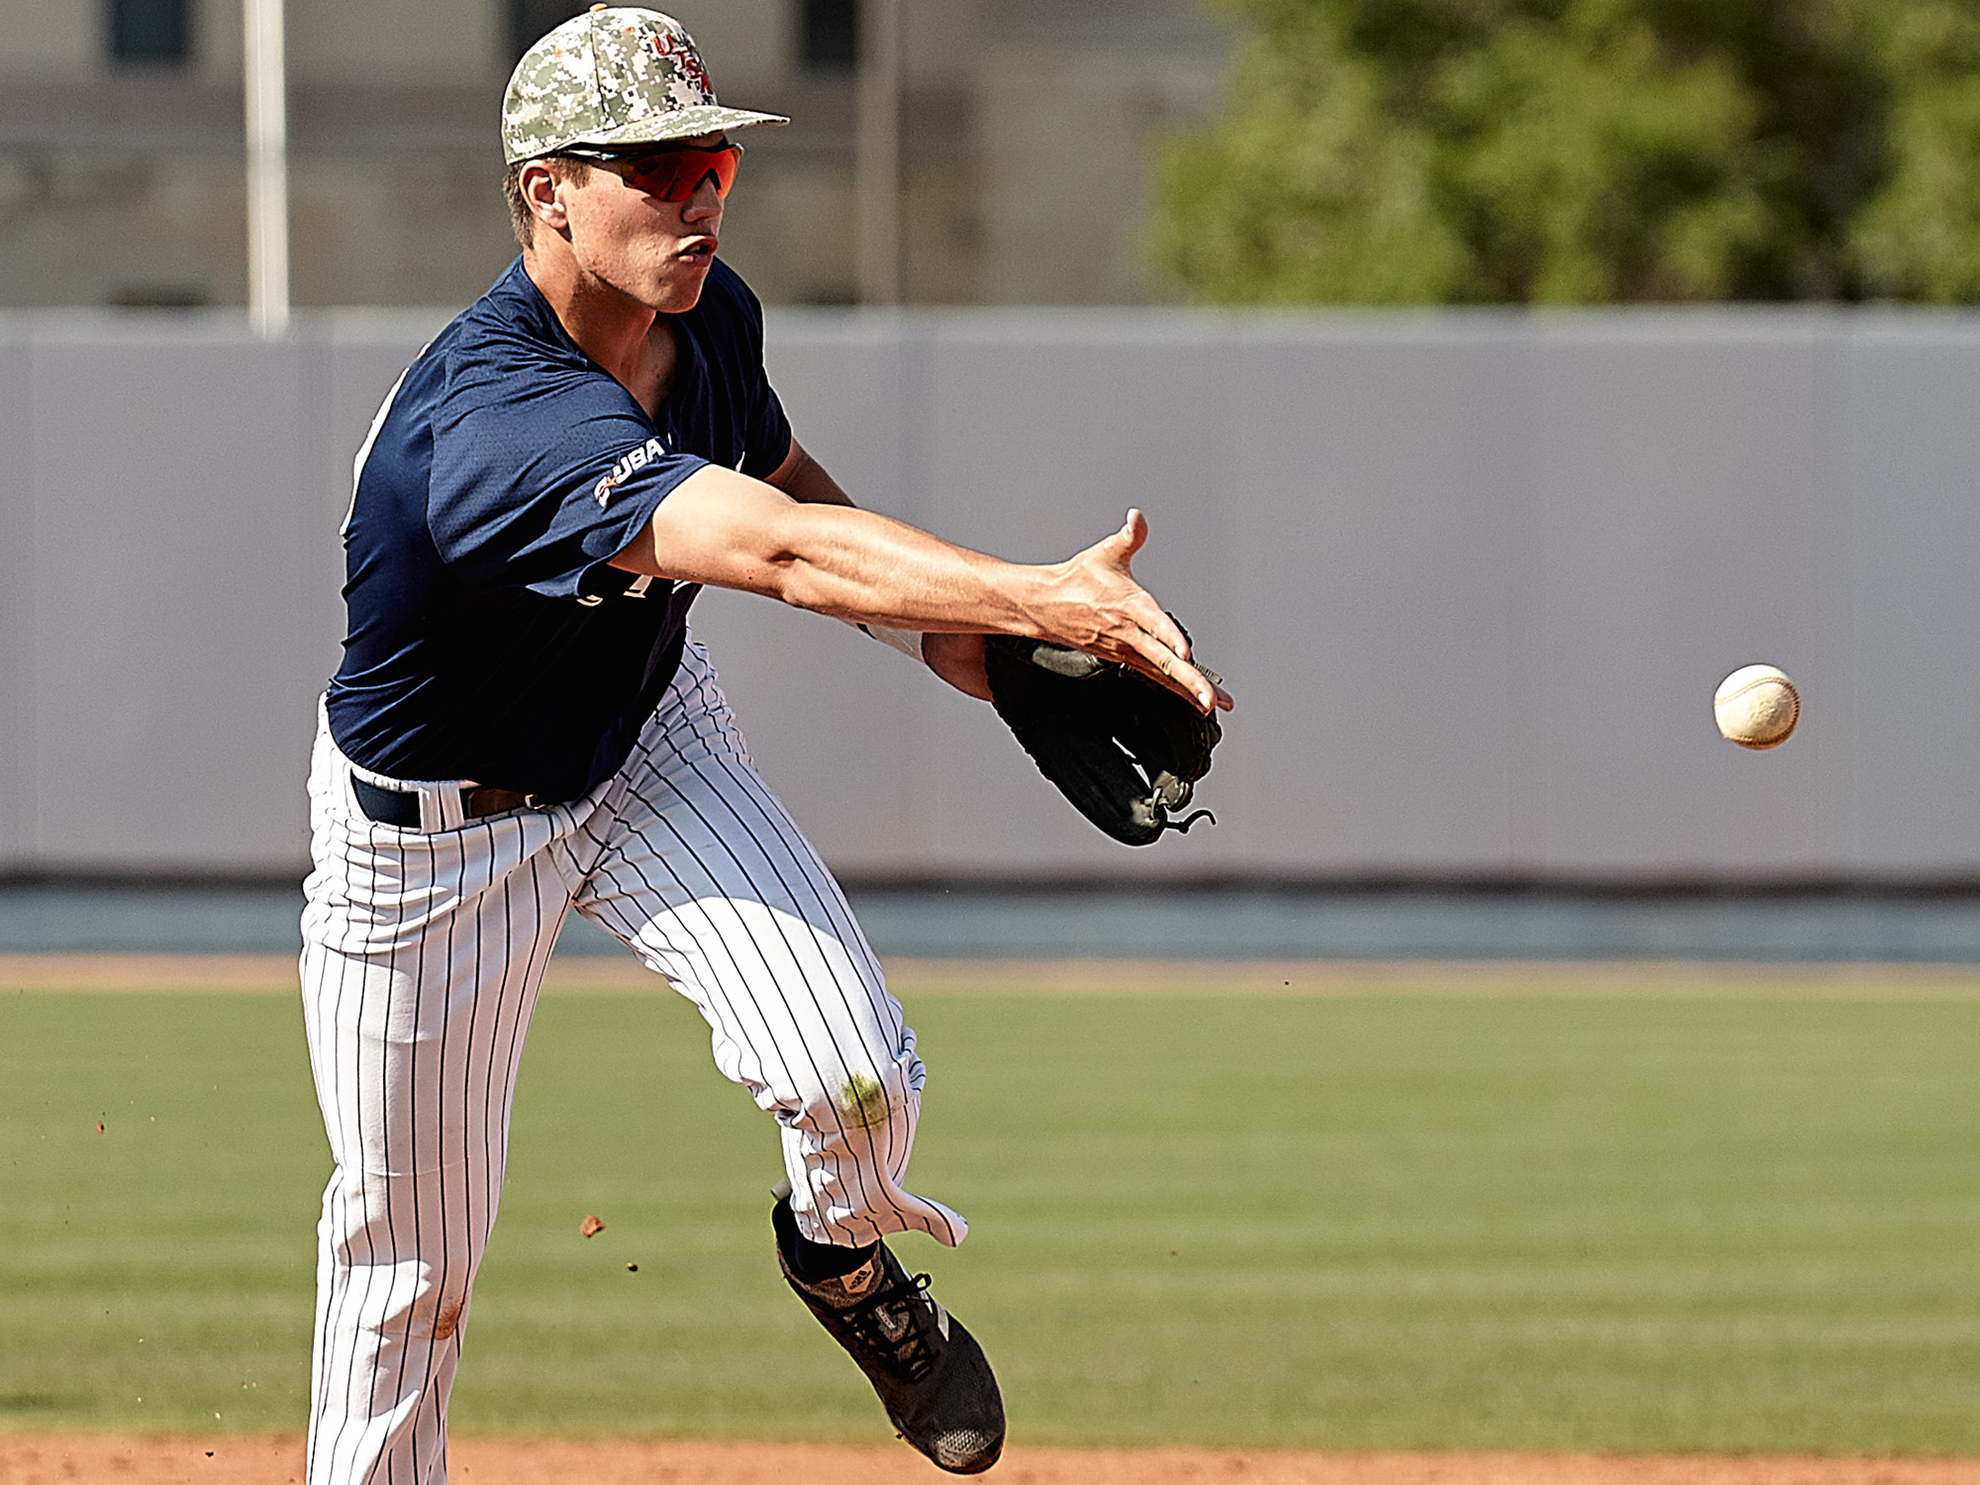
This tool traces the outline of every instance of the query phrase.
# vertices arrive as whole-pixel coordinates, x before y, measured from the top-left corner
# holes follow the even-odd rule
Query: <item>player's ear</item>
[[[534,218],[558,233],[568,233],[568,213],[557,192],[558,178],[546,160],[527,161],[521,168],[518,183],[523,200]]]

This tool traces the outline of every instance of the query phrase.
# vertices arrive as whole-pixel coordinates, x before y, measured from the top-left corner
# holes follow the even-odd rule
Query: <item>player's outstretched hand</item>
[[[1130,509],[1121,528],[1060,565],[1051,601],[1035,616],[1046,637],[1106,660],[1125,663],[1192,702],[1202,713],[1233,709],[1234,701],[1221,685],[1190,663],[1189,640],[1177,623],[1133,577],[1130,562],[1149,537],[1148,523],[1140,510]]]

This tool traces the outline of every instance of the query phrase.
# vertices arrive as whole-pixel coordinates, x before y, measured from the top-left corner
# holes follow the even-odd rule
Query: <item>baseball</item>
[[[1721,735],[1748,749],[1761,750],[1775,747],[1792,735],[1799,719],[1800,705],[1797,689],[1785,673],[1773,666],[1758,664],[1738,668],[1718,686],[1714,699],[1714,714]]]

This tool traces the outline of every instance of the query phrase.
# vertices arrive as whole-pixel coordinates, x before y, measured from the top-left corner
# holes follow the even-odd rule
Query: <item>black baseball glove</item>
[[[992,634],[985,639],[985,660],[994,707],[1045,776],[1091,821],[1125,845],[1148,845],[1170,829],[1185,832],[1200,818],[1216,819],[1205,809],[1178,821],[1169,816],[1189,804],[1195,782],[1207,772],[1222,730],[1214,714],[1201,715],[1189,701],[1126,665],[1103,661],[1077,650],[1044,641]]]

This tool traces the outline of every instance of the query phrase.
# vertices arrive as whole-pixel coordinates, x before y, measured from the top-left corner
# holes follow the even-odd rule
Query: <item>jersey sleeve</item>
[[[633,575],[605,565],[647,524],[661,500],[707,461],[669,448],[622,386],[592,368],[533,357],[527,345],[494,343],[464,349],[451,369],[449,390],[434,418],[427,522],[439,555],[455,578],[472,587],[524,587],[545,597],[592,600],[625,590]]]

